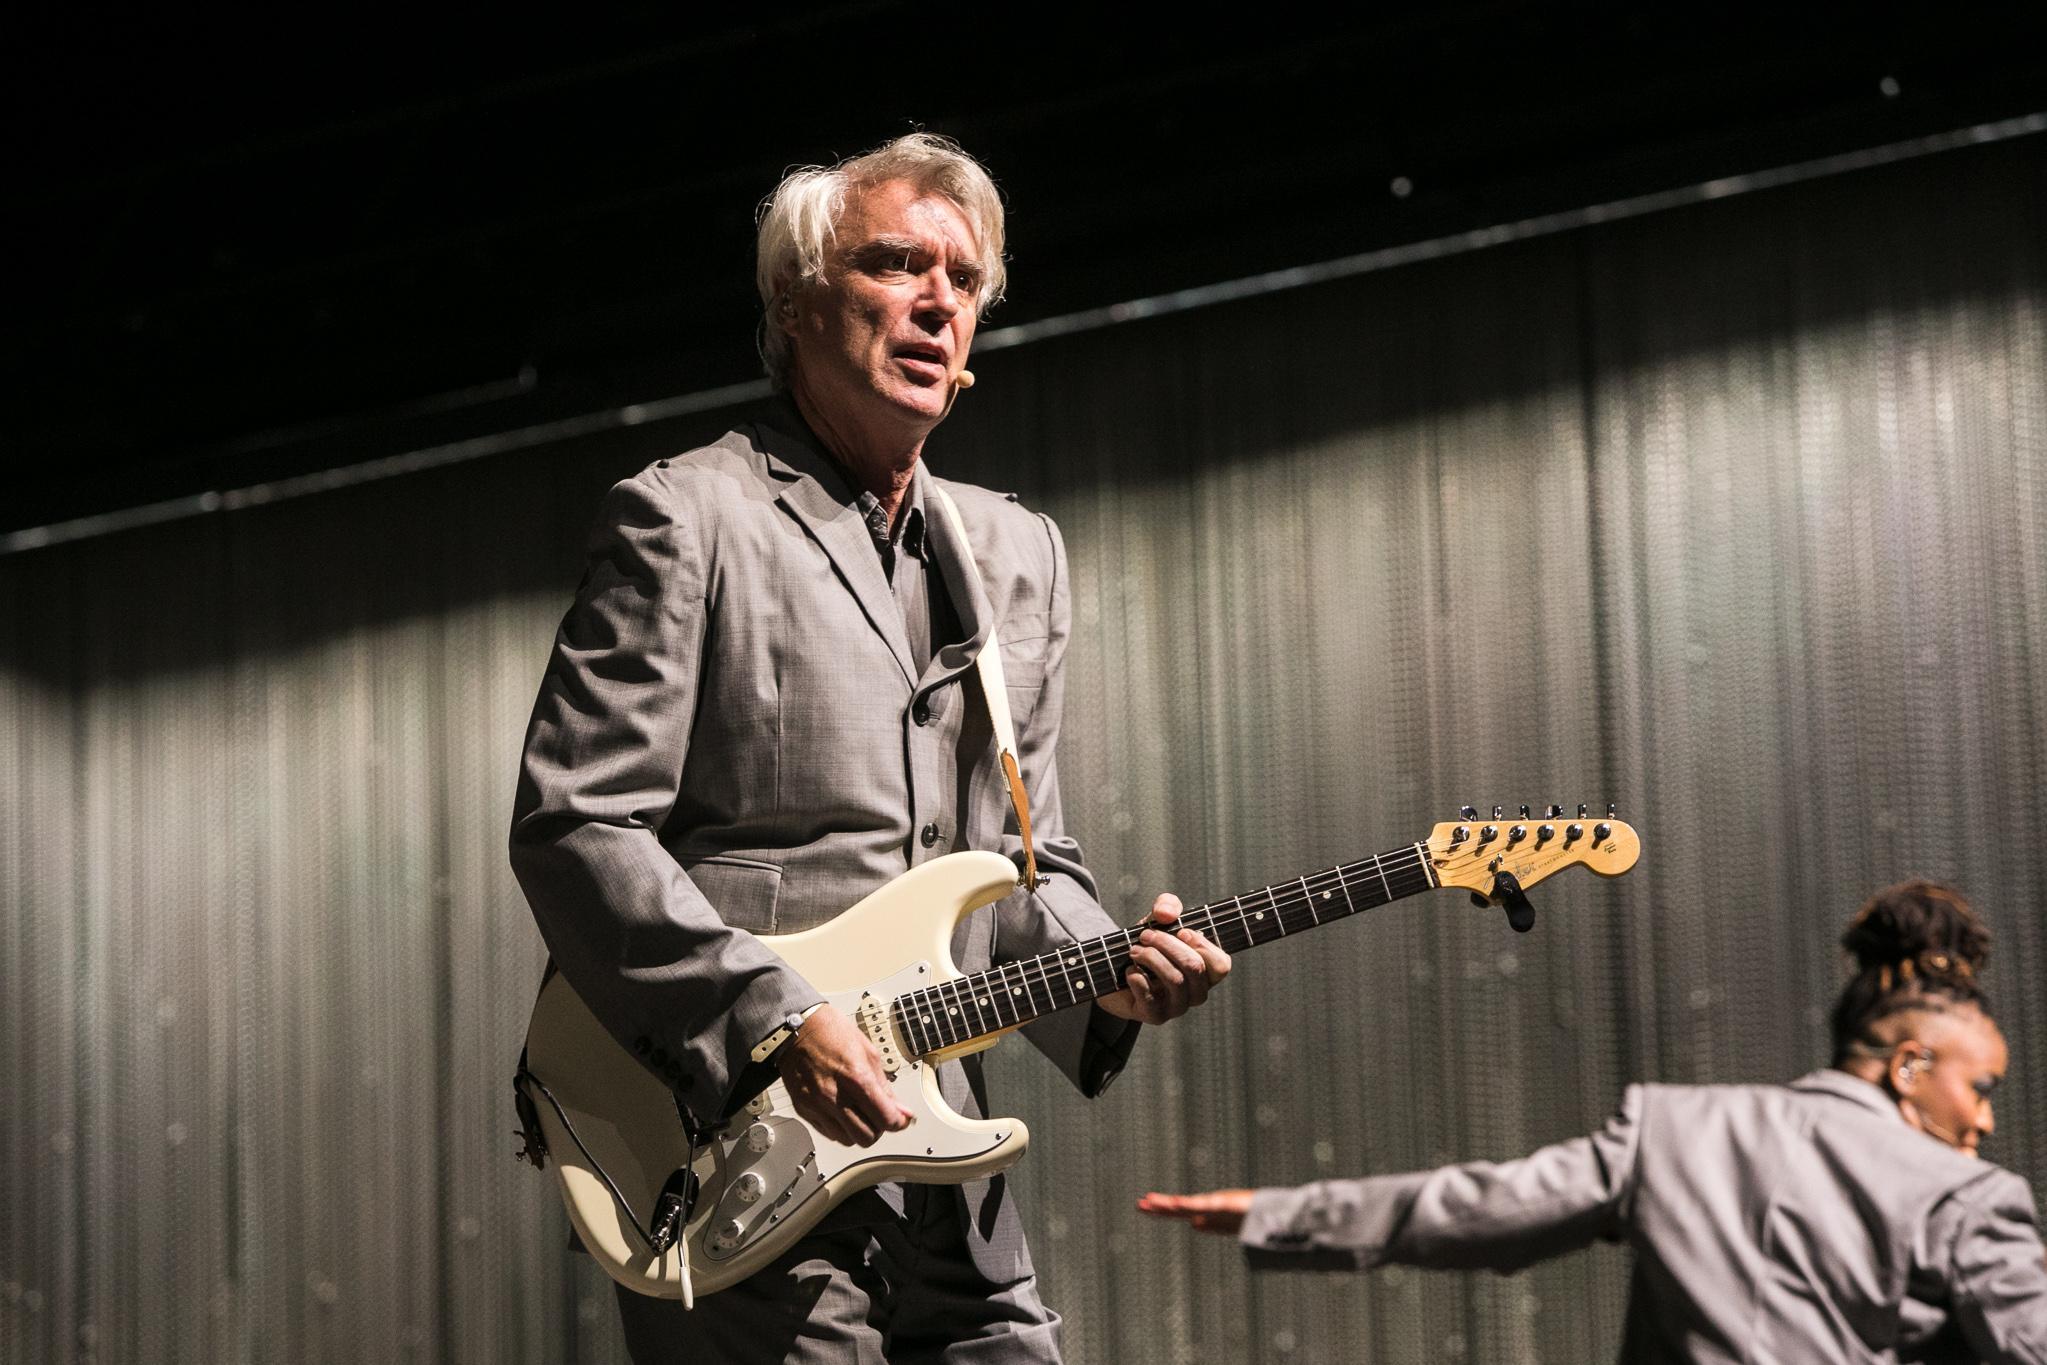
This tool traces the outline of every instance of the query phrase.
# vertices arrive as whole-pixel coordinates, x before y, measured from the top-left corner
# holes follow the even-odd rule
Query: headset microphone
[[[949,414],[960,393],[974,385],[975,377],[971,371],[963,368],[958,373],[949,390],[944,409],[940,416],[940,421]]]

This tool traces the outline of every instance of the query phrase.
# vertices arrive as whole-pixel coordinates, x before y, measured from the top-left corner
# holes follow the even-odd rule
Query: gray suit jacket
[[[1428,1171],[1259,1192],[1241,1235],[1254,1266],[1369,1267],[1386,1263],[1509,1271],[1600,1239],[1628,1242],[1637,1253],[1622,1360],[1778,1363],[1955,1360],[2047,1362],[2047,1273],[2030,1190],[2022,1178],[1910,1129],[1878,1086],[1826,1069],[1786,1086],[1633,1086],[1604,1130],[1503,1164],[1475,1163]]]
[[[749,1051],[818,993],[752,936],[813,928],[910,867],[959,848],[1021,852],[973,662],[996,624],[1045,887],[971,915],[955,937],[955,957],[968,972],[1113,930],[1075,843],[1065,834],[1055,759],[1071,604],[1063,545],[1051,521],[987,490],[949,482],[971,545],[959,545],[945,516],[927,518],[930,556],[967,638],[943,647],[915,677],[900,612],[852,493],[789,405],[781,402],[711,446],[658,462],[610,490],[590,546],[587,572],[556,639],[527,734],[511,836],[511,861],[555,963],[611,1033],[668,1081],[695,1122],[715,1122],[758,1086]],[[1024,1031],[1090,1096],[1108,1085],[1138,1030],[1098,1011],[1062,1011]],[[1013,1270],[1020,1253],[982,1181],[967,1190],[984,1270]],[[977,1057],[941,1072],[948,1098],[962,1112],[979,1113]]]

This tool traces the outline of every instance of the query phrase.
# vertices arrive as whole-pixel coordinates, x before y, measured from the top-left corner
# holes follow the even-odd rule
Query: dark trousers
[[[964,1208],[957,1186],[911,1185],[904,1188],[904,1215],[898,1219],[813,1233],[776,1261],[734,1286],[698,1299],[694,1310],[685,1311],[679,1301],[656,1299],[617,1289],[622,1321],[634,1365],[769,1365],[909,1365],[926,1362],[948,1365],[1060,1365],[1059,1316],[1043,1304],[1033,1275],[1006,1283],[991,1281],[975,1266],[966,1246]]]

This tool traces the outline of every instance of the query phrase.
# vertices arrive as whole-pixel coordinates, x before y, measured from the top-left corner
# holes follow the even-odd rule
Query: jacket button
[[[927,848],[934,846],[939,836],[938,826],[934,823],[927,823],[923,828],[920,836],[923,846]]]
[[[912,717],[915,723],[920,726],[927,726],[933,720],[933,711],[928,698],[919,698],[914,704],[912,710]]]

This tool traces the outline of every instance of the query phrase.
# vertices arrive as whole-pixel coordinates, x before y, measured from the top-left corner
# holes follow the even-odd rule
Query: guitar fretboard
[[[1122,990],[1142,925],[898,996],[892,1011],[898,1033],[914,1056],[961,1045]],[[1232,955],[1430,889],[1438,884],[1422,844],[1417,844],[1184,911],[1178,923],[1201,932]]]

